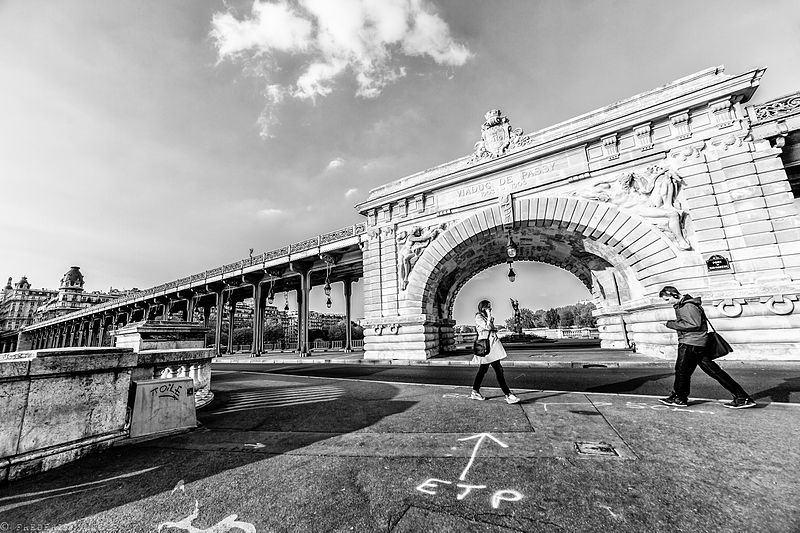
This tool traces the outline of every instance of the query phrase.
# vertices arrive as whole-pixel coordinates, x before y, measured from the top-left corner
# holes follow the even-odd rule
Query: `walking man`
[[[659,400],[663,404],[676,407],[686,407],[690,390],[690,382],[692,374],[698,365],[707,374],[718,382],[735,397],[733,401],[724,404],[727,408],[738,409],[753,407],[757,404],[733,378],[711,359],[706,347],[708,336],[707,320],[701,305],[701,299],[682,294],[674,286],[666,286],[661,289],[659,296],[674,307],[677,319],[666,321],[666,327],[677,331],[678,339],[678,354],[675,366],[675,375],[673,391],[670,396]]]

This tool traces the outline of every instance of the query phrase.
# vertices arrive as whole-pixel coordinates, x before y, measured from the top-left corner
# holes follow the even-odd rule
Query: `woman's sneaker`
[[[753,407],[758,404],[750,397],[745,398],[736,398],[731,402],[724,404],[725,407],[735,409],[741,409]]]
[[[688,407],[688,402],[679,398],[674,394],[673,394],[668,397],[657,400],[665,405],[676,407]]]
[[[520,399],[512,393],[506,395],[505,399],[508,404],[515,404],[520,402]]]
[[[486,398],[482,396],[480,392],[473,390],[471,392],[470,399],[482,401]]]

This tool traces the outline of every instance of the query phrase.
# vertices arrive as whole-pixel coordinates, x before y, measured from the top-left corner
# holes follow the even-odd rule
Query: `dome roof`
[[[65,274],[62,278],[61,283],[61,288],[73,288],[77,287],[82,288],[84,284],[84,279],[79,266],[71,266],[69,270]]]

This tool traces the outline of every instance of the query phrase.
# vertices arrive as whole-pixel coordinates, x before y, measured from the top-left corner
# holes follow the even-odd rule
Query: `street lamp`
[[[269,288],[267,300],[269,304],[273,304],[274,300],[274,290],[273,283],[274,285],[274,280],[270,280],[270,286]]]
[[[509,269],[507,276],[510,282],[514,282],[516,278],[516,275],[512,267],[512,261],[508,261]]]
[[[285,301],[284,312],[287,313],[288,313],[289,309],[288,298],[288,291],[284,291],[285,297]]]
[[[507,253],[508,257],[512,259],[516,257],[518,252],[518,247],[516,243],[513,239],[511,235],[510,229],[508,233],[508,238],[506,248]]]

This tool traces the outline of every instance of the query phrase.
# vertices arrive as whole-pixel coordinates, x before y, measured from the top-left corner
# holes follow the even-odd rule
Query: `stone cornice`
[[[647,122],[652,122],[678,112],[706,105],[711,101],[726,97],[734,97],[739,103],[749,100],[759,83],[765,69],[753,69],[742,74],[731,76],[722,74],[724,67],[714,67],[675,81],[669,84],[527,135],[530,141],[525,148],[492,160],[468,166],[469,156],[408,176],[372,190],[368,200],[355,206],[362,214],[386,204],[418,194],[427,193],[492,173],[597,141],[602,137],[612,135],[622,130],[633,129]]]

